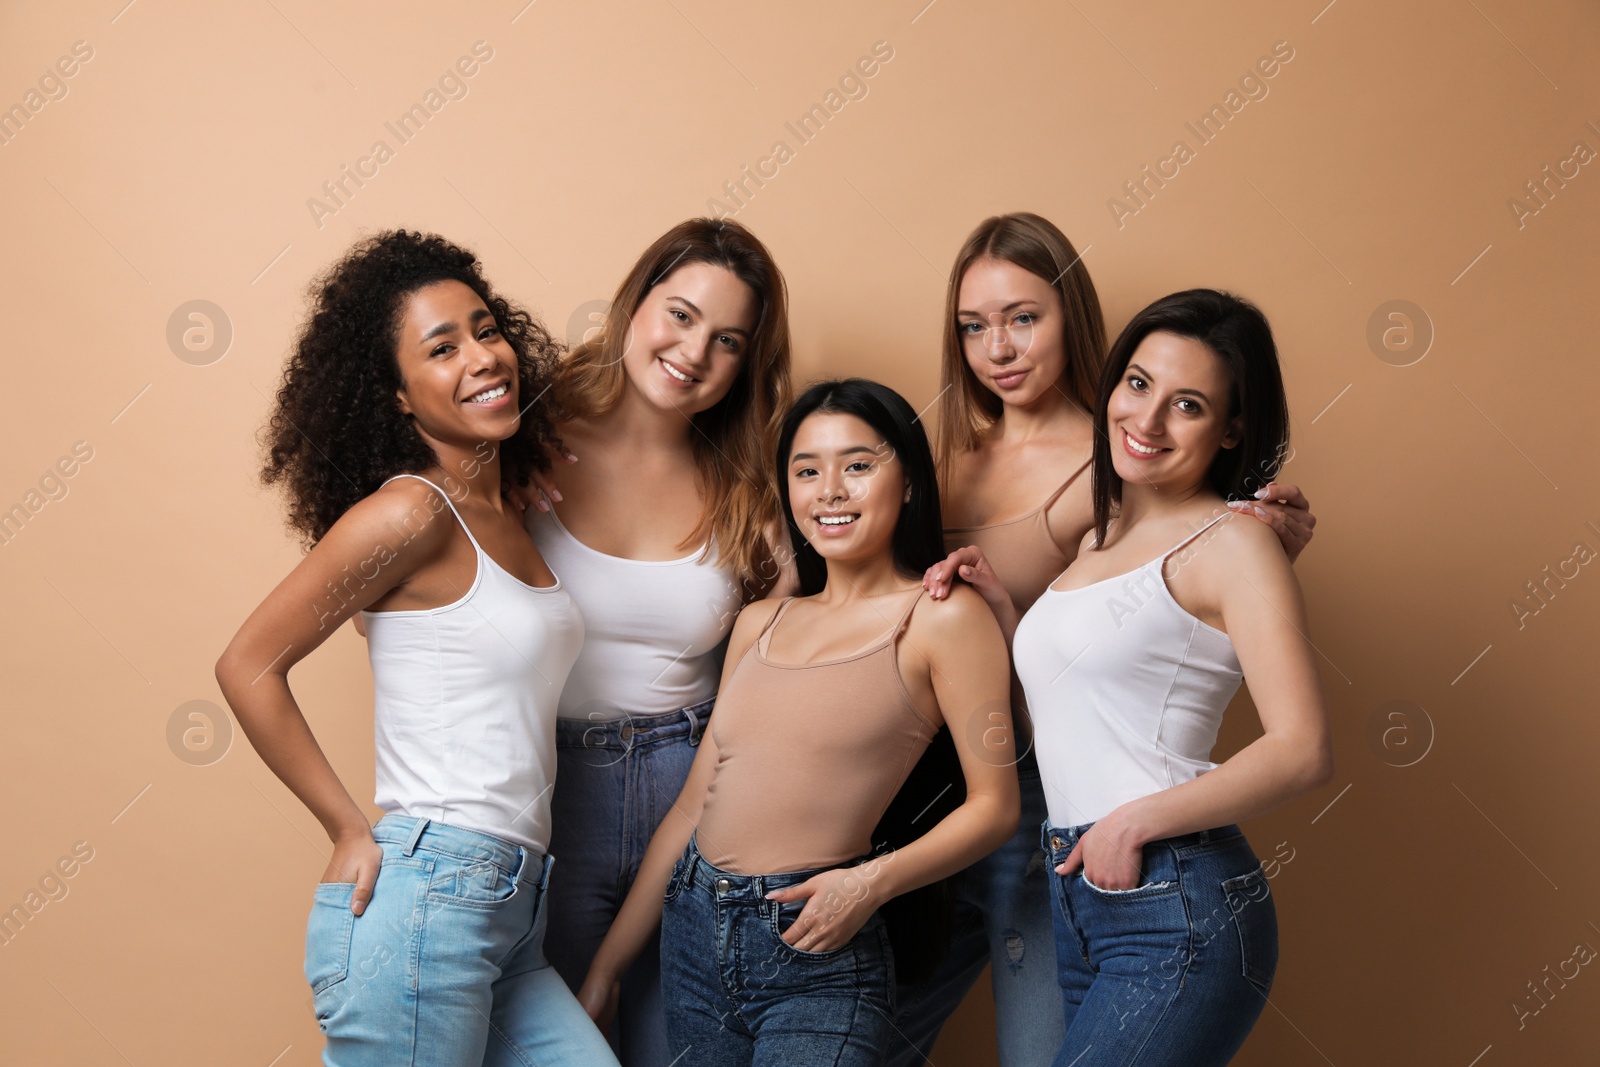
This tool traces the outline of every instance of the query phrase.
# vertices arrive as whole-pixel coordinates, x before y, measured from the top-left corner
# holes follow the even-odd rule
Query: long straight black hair
[[[1108,406],[1136,349],[1151,332],[1163,331],[1201,342],[1225,364],[1231,378],[1228,417],[1241,417],[1242,436],[1237,446],[1219,450],[1208,471],[1208,483],[1224,499],[1243,499],[1273,480],[1286,458],[1289,438],[1288,407],[1275,343],[1268,321],[1258,308],[1235,295],[1211,289],[1193,289],[1162,297],[1136,314],[1113,343],[1102,374],[1094,416],[1095,431],[1092,480],[1096,543],[1103,543],[1111,516],[1121,502],[1122,480],[1115,472],[1108,428]]]
[[[920,579],[927,569],[945,558],[936,470],[929,442],[915,411],[895,390],[876,382],[858,377],[816,382],[797,398],[782,422],[776,454],[776,470],[779,502],[794,554],[802,595],[813,595],[825,588],[827,572],[825,562],[802,533],[793,516],[788,488],[789,458],[798,429],[807,417],[819,413],[852,415],[867,423],[888,445],[899,460],[910,488],[910,499],[901,507],[891,542],[895,569],[904,576]]]

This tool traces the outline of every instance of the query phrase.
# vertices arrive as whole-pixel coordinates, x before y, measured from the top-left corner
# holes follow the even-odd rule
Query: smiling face
[[[855,415],[819,412],[806,417],[795,433],[789,457],[787,480],[790,511],[801,533],[824,559],[838,562],[864,560],[890,552],[895,528],[910,489],[901,464],[892,447],[867,423]]]
[[[974,260],[962,277],[958,294],[957,329],[960,334],[967,364],[981,384],[1010,404],[1026,406],[1057,385],[1065,367],[1062,306],[1058,293],[1047,280],[1007,260],[988,257]]]
[[[413,417],[418,430],[430,445],[444,444],[470,448],[480,442],[505,440],[516,432],[520,424],[516,354],[479,295],[462,282],[451,280],[428,285],[409,294],[402,307],[395,357],[403,384],[396,394],[403,412]]]
[[[711,408],[727,395],[739,373],[758,318],[758,302],[752,289],[726,268],[697,261],[678,268],[648,291],[631,319],[623,363],[631,389],[653,406],[693,415]]]
[[[1241,419],[1230,415],[1233,382],[1223,361],[1200,341],[1159,330],[1147,335],[1134,352],[1108,402],[1107,420],[1114,470],[1126,483],[1185,488],[1202,483],[1219,449],[1237,446],[1242,430]]]

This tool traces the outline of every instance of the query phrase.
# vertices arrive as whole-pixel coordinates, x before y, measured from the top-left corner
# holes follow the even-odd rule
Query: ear
[[[405,388],[403,386],[395,393],[401,413],[408,416],[414,415],[409,403]]]
[[[911,484],[908,480],[905,484],[902,503],[905,504],[910,502],[912,494],[912,488]]]
[[[1238,446],[1243,436],[1243,423],[1242,416],[1235,416],[1229,422],[1227,431],[1221,443],[1221,447],[1225,449],[1231,449]]]

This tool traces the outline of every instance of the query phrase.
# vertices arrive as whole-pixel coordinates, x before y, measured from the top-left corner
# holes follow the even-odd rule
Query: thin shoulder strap
[[[1049,496],[1040,509],[1041,514],[1047,512],[1070,485],[1074,483],[1092,464],[1092,457],[1076,470]]]
[[[912,613],[926,591],[920,586],[917,594],[902,614],[891,632],[891,638],[897,638],[904,630],[908,623]]]
[[[1226,510],[1221,514],[1216,516],[1199,529],[1186,537],[1176,545],[1161,556],[1159,560],[1163,566],[1170,557],[1180,551],[1205,533],[1218,522],[1234,513]]]
[[[785,596],[777,608],[749,647],[757,649],[760,655],[765,656],[767,651],[768,636],[796,598],[792,596]]]
[[[382,484],[386,485],[399,478],[411,478],[422,481],[434,489],[445,501],[476,551],[482,553],[483,551],[464,519],[456,508],[448,493],[429,479],[417,474],[403,473],[385,480]]]

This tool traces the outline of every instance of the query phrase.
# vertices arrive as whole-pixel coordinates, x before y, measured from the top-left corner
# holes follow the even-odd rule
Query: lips
[[[700,380],[690,375],[680,367],[661,357],[656,357],[665,372],[674,380],[686,385],[696,383]]]
[[[480,405],[487,405],[506,396],[509,391],[509,381],[503,381],[484,387],[463,402]]]
[[[1027,374],[1029,370],[1025,368],[991,376],[992,380],[997,387],[1003,389],[1010,389],[1020,384]]]
[[[1155,446],[1139,441],[1124,429],[1122,431],[1125,452],[1132,456],[1141,459],[1148,459],[1170,451],[1170,448]]]

